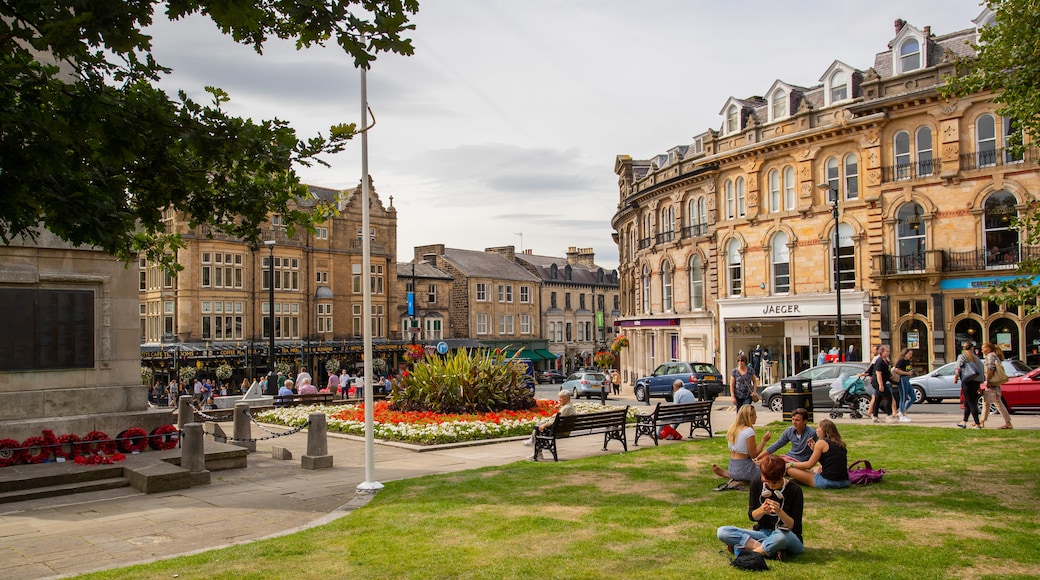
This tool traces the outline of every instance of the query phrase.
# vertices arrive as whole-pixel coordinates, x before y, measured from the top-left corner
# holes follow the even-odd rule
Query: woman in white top
[[[736,419],[727,432],[727,438],[730,455],[728,469],[723,469],[716,464],[712,465],[713,473],[730,481],[725,484],[720,485],[716,490],[739,488],[742,482],[757,481],[761,476],[758,466],[751,458],[758,456],[761,450],[756,442],[754,427],[757,417],[757,412],[753,405],[744,405],[739,409]],[[770,438],[770,433],[766,432],[763,436],[761,442],[763,446]]]

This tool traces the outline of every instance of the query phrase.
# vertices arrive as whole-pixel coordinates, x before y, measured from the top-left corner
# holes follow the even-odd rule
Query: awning
[[[550,351],[543,349],[537,349],[535,350],[544,360],[551,361],[556,361],[558,356]]]

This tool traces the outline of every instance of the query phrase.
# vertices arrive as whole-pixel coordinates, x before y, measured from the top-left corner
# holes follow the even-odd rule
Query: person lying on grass
[[[800,483],[811,487],[824,489],[833,488],[844,488],[850,486],[847,458],[847,449],[834,423],[828,419],[822,419],[816,429],[818,440],[814,441],[810,440],[809,445],[812,449],[812,456],[806,461],[787,462],[787,475]]]
[[[773,557],[783,550],[788,556],[804,552],[802,533],[803,494],[798,484],[784,477],[784,461],[777,456],[769,455],[760,461],[761,478],[752,482],[749,491],[748,518],[756,523],[752,530],[733,526],[718,527],[717,536],[735,555],[746,549],[757,552],[766,557]]]

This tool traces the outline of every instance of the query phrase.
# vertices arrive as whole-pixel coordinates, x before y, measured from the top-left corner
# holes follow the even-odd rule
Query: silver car
[[[579,371],[570,375],[567,379],[561,386],[561,390],[567,390],[572,392],[572,398],[577,399],[583,396],[590,399],[594,396],[597,398],[605,398],[608,389],[607,385],[608,381],[606,375],[600,372]]]
[[[814,409],[828,409],[835,405],[829,396],[830,388],[836,378],[841,374],[851,376],[864,372],[868,365],[866,363],[847,362],[843,363],[828,363],[807,369],[789,378],[811,379]],[[783,406],[780,381],[768,386],[761,391],[762,406],[776,412],[783,412]]]
[[[938,403],[945,399],[958,399],[960,395],[960,383],[953,383],[956,366],[956,361],[942,366],[924,375],[910,378],[910,383],[915,392],[916,404],[929,403]],[[1003,363],[1004,369],[1008,377],[1020,376],[1029,373],[1032,369],[1024,363],[1018,360],[1011,360],[1005,359]]]

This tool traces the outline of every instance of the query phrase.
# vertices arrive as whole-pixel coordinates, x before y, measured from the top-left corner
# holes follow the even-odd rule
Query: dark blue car
[[[638,379],[635,384],[634,393],[636,400],[650,405],[650,398],[663,398],[670,403],[672,399],[672,384],[677,379],[682,381],[684,387],[693,392],[697,400],[713,400],[723,392],[725,376],[711,363],[674,361],[659,365],[651,376]]]

